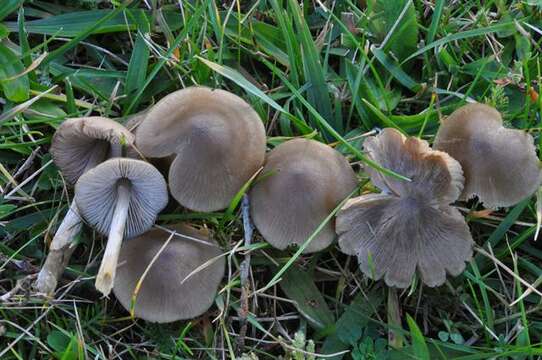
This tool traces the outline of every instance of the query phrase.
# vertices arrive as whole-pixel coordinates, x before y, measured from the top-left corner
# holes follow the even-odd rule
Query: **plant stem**
[[[96,288],[105,296],[109,295],[114,284],[117,265],[127,219],[131,195],[131,187],[129,183],[125,181],[120,181],[117,190],[118,195],[109,232],[107,245],[104,253],[102,262],[95,283]]]
[[[239,355],[243,352],[245,345],[245,338],[247,330],[247,319],[249,312],[249,304],[248,304],[250,289],[250,283],[249,279],[251,256],[250,250],[246,251],[244,259],[240,266],[240,274],[241,296],[240,300],[241,304],[239,311],[239,319],[240,327],[239,336],[237,340],[237,350]],[[243,197],[241,206],[242,210],[243,225],[244,231],[244,242],[245,247],[251,246],[252,236],[254,227],[250,218],[250,204],[248,195],[246,193]]]

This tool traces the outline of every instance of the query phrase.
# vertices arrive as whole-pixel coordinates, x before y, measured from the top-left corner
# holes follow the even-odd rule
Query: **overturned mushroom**
[[[156,104],[148,113],[137,129],[136,142],[138,148],[148,158],[162,158],[174,155],[169,171],[168,179],[170,191],[175,199],[183,206],[196,211],[215,211],[225,208],[240,189],[262,165],[264,160],[266,139],[263,124],[256,112],[241,98],[229,92],[201,87],[192,87],[169,94]]]
[[[539,160],[536,154],[533,137],[525,131],[505,128],[500,113],[495,109],[489,106],[481,104],[469,104],[458,109],[442,122],[437,134],[434,145],[435,149],[441,150],[446,152],[460,163],[463,169],[465,177],[465,185],[461,199],[467,199],[477,196],[486,207],[493,208],[511,206],[533,194],[540,185],[542,180]]]
[[[133,145],[134,137],[125,127],[110,119],[101,117],[69,118],[62,123],[54,134],[50,151],[55,163],[68,183],[73,185],[82,174],[102,162],[108,157],[117,157],[122,155],[122,144]],[[72,201],[67,213],[57,230],[49,247],[49,253],[36,281],[36,287],[39,292],[50,294],[55,290],[59,277],[67,265],[75,246],[71,246],[74,239],[80,231],[82,224],[74,201]]]
[[[135,316],[148,321],[162,323],[191,318],[201,315],[211,306],[224,273],[225,261],[216,242],[208,237],[207,232],[185,225],[170,226],[176,233],[165,246],[171,234],[161,229],[153,229],[123,244],[120,254],[118,272],[113,291],[120,303],[130,312],[132,302]],[[140,281],[141,287],[136,286]]]
[[[466,222],[458,210],[449,205],[459,197],[463,188],[463,174],[458,162],[445,153],[429,149],[427,142],[413,137],[407,138],[394,129],[386,129],[380,134],[367,139],[363,145],[368,157],[383,167],[405,176],[413,181],[408,182],[384,175],[372,169],[367,169],[373,183],[381,189],[383,193],[365,195],[349,200],[337,215],[336,225],[340,249],[347,254],[356,255],[361,269],[366,275],[376,280],[383,278],[388,286],[403,288],[409,285],[417,267],[424,283],[432,287],[440,285],[445,282],[446,272],[454,276],[459,274],[465,269],[465,262],[471,258],[473,241]]]
[[[267,241],[276,248],[283,249],[293,244],[301,245],[316,231],[318,227],[332,212],[355,188],[357,183],[355,174],[344,157],[340,153],[328,146],[314,140],[294,139],[280,145],[269,153],[263,170],[251,191],[251,214],[255,226]],[[325,248],[333,242],[335,234],[333,221],[329,221],[305,249],[305,253],[315,252]]]
[[[124,237],[129,238],[139,235],[148,230],[154,223],[158,214],[167,204],[168,199],[167,186],[163,177],[152,165],[140,160],[116,158],[104,162],[82,175],[75,187],[75,199],[78,209],[85,220],[100,233],[108,236],[107,244],[96,280],[96,288],[107,297],[113,287],[120,248]]]

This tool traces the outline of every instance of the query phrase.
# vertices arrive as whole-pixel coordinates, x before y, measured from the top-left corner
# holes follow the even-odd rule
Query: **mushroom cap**
[[[536,153],[533,136],[522,130],[504,128],[500,113],[492,107],[482,104],[469,104],[458,109],[443,121],[437,133],[434,144],[435,148],[446,152],[460,163],[465,175],[465,185],[461,198],[468,199],[477,196],[486,207],[492,208],[512,206],[534,193],[542,181],[540,163]]]
[[[174,198],[183,206],[196,211],[215,211],[227,207],[234,196],[258,169],[262,166],[265,156],[266,142],[265,129],[257,113],[241,98],[229,92],[201,87],[191,87],[170,94],[159,101],[149,112],[137,129],[136,142],[139,150],[147,157],[155,158],[176,155],[169,170],[168,179],[170,190]]]
[[[355,174],[346,160],[340,153],[328,146],[317,141],[304,139],[293,139],[278,146],[268,154],[266,164],[250,193],[252,219],[257,229],[270,244],[279,249],[283,249],[293,244],[302,245],[332,211],[355,189],[357,182]],[[333,221],[329,221],[305,249],[305,253],[316,252],[329,246],[336,237]]]
[[[110,228],[116,202],[118,197],[117,188],[120,182],[127,182],[131,189],[131,194],[124,236],[130,238],[141,234],[149,229],[154,223],[159,212],[167,205],[168,199],[167,185],[164,178],[156,168],[144,161],[124,158],[113,158],[98,165],[81,176],[75,187],[75,202],[83,218],[94,228],[103,235],[107,235]]]
[[[384,192],[398,196],[417,196],[425,199],[429,202],[439,201],[444,204],[450,204],[457,200],[462,191],[464,181],[462,168],[458,162],[444,152],[432,150],[427,142],[414,137],[406,137],[397,130],[390,128],[386,128],[378,135],[367,138],[363,145],[368,157],[383,167],[409,178],[410,182],[385,175],[373,168],[367,167],[366,171],[370,176],[374,185]]]
[[[382,166],[410,178],[411,182],[396,179],[368,169],[372,181],[384,193],[364,195],[349,200],[337,215],[336,228],[339,238],[339,247],[344,253],[357,256],[360,268],[367,276],[376,280],[383,278],[388,286],[403,288],[408,287],[417,268],[420,273],[423,282],[432,287],[440,285],[446,280],[446,272],[454,276],[459,274],[465,269],[465,262],[471,259],[473,241],[466,222],[459,212],[449,204],[457,199],[462,190],[463,176],[459,163],[444,152],[431,150],[425,141],[412,137],[406,138],[395,129],[385,129],[381,134],[367,139],[363,146],[368,157]]]
[[[73,118],[65,120],[56,131],[53,137],[50,151],[55,164],[59,167],[65,179],[71,184],[75,184],[79,178],[84,172],[87,165],[91,158],[102,160],[108,156],[110,144],[133,144],[134,140],[134,135],[122,125],[110,119],[102,117],[85,117],[81,118]]]
[[[135,302],[134,312],[135,316],[148,321],[162,323],[191,318],[201,315],[212,305],[219,285],[224,275],[225,263],[224,257],[217,258],[207,266],[188,277],[194,271],[212,259],[220,255],[221,251],[216,242],[208,237],[205,233],[187,225],[178,225],[171,227],[179,233],[208,242],[216,246],[209,246],[186,239],[178,235],[174,236],[151,267],[143,281]],[[121,249],[115,284],[113,290],[117,298],[125,309],[129,310],[136,285],[156,254],[171,235],[165,231],[157,229],[153,229],[124,243]]]

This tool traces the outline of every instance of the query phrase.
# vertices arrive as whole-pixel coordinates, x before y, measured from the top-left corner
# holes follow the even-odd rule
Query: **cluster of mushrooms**
[[[404,288],[410,285],[417,269],[425,285],[436,286],[443,284],[447,274],[461,274],[472,255],[473,240],[465,219],[452,203],[476,197],[488,208],[509,207],[533,194],[541,184],[542,175],[532,136],[523,131],[504,128],[499,112],[489,106],[478,104],[464,105],[441,123],[432,149],[426,141],[407,136],[391,127],[365,139],[363,146],[367,158],[391,172],[384,173],[368,166],[364,169],[381,193],[366,193],[346,201],[356,190],[360,181],[345,157],[331,147],[314,140],[301,138],[285,141],[266,154],[266,136],[263,124],[256,112],[241,98],[226,91],[193,86],[166,96],[132,124],[125,127],[113,120],[99,117],[68,119],[56,130],[50,151],[66,182],[75,186],[74,200],[50,244],[48,256],[37,280],[37,290],[49,294],[53,292],[74,248],[73,243],[84,222],[108,238],[95,285],[106,297],[112,290],[120,303],[138,317],[155,322],[167,322],[199,316],[211,306],[224,273],[225,264],[219,245],[206,230],[187,224],[168,225],[169,231],[152,227],[158,215],[168,204],[170,194],[183,207],[194,211],[209,212],[225,209],[238,192],[258,173],[249,191],[251,219],[265,240],[278,249],[304,245],[304,254],[326,249],[338,237],[339,249],[346,254],[357,256],[361,271],[373,279],[384,279],[388,286]],[[327,221],[341,203],[335,220]],[[167,173],[167,179],[152,163]]]

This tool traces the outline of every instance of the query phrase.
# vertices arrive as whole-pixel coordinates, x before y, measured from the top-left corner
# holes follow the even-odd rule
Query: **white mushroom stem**
[[[36,287],[39,292],[49,295],[53,293],[56,288],[59,278],[66,266],[75,248],[72,243],[75,238],[81,230],[82,226],[82,222],[77,210],[75,202],[72,201],[70,208],[56,232],[50,245],[48,254],[45,262],[38,275],[36,283]]]
[[[78,234],[82,227],[82,223],[81,218],[78,212],[76,204],[73,199],[70,206],[62,222],[57,230],[53,239],[50,245],[50,250],[60,250],[73,241],[74,237]]]
[[[72,243],[81,230],[82,226],[82,221],[78,211],[74,200],[72,200],[69,209],[57,230],[51,242],[46,260],[39,273],[36,282],[36,289],[41,293],[52,295],[56,288],[59,278],[66,267],[75,248]],[[95,149],[92,153],[85,167],[84,172],[88,171],[102,161],[105,153],[99,149]]]
[[[117,189],[118,195],[110,227],[107,244],[99,271],[96,279],[95,286],[104,296],[108,296],[113,288],[117,265],[124,234],[125,227],[127,219],[131,195],[131,187],[128,182],[120,181]]]

